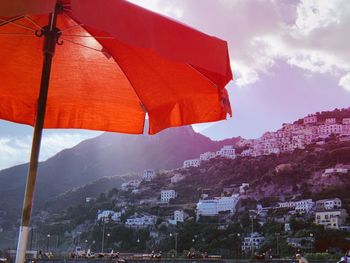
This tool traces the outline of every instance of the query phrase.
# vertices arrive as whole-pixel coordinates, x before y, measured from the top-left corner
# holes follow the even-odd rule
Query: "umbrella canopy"
[[[149,119],[149,133],[154,134],[166,128],[189,124],[221,120],[226,118],[227,113],[232,114],[225,86],[232,78],[226,42],[154,13],[122,0],[9,0],[0,2],[0,119],[26,124],[34,126],[32,149],[26,187],[16,259],[17,263],[24,263],[29,230],[29,226],[42,132],[43,128],[81,128],[139,134],[143,133],[146,115]]]
[[[80,128],[142,134],[146,111],[149,117],[149,133],[154,134],[165,128],[189,124],[221,120],[226,118],[227,113],[231,113],[225,86],[232,78],[226,42],[214,37],[206,35],[189,27],[144,9],[125,1],[72,0],[61,2],[62,9],[57,17],[58,41],[63,44],[56,47],[50,82],[44,128]],[[41,53],[43,38],[36,37],[41,34],[41,29],[49,23],[47,13],[54,12],[56,1],[34,1],[13,0],[0,2],[0,118],[20,123],[34,125],[36,116],[42,60]]]

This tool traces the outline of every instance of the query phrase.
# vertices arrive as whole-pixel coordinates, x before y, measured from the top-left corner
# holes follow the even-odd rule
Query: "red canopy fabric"
[[[62,32],[63,45],[57,46],[54,58],[44,126],[46,128],[79,128],[112,131],[138,134],[143,132],[146,111],[150,122],[149,133],[153,134],[170,127],[225,119],[231,111],[225,86],[232,78],[226,41],[206,35],[191,28],[122,0],[72,0],[61,1],[64,5],[64,12],[58,16],[57,26]],[[40,82],[42,59],[42,39],[35,36],[35,31],[48,23],[47,13],[54,9],[56,1],[51,0],[42,5],[40,0],[12,0],[0,2],[0,118],[7,120],[31,125],[35,123]]]

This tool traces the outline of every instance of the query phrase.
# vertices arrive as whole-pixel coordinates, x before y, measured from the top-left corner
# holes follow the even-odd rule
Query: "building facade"
[[[339,209],[337,210],[331,210],[317,211],[315,214],[315,223],[319,225],[323,225],[326,229],[338,229],[346,222],[347,214],[345,210],[346,209]]]
[[[119,222],[122,213],[121,212],[117,212],[110,210],[98,210],[97,217],[97,221],[104,220],[106,222],[111,222],[111,221],[115,222]]]
[[[304,125],[309,124],[313,124],[317,123],[317,116],[315,115],[309,115],[305,117],[304,117],[303,121]]]
[[[217,197],[213,199],[200,200],[197,204],[197,218],[200,216],[215,216],[219,214],[219,213],[226,212],[233,213],[239,200],[239,195],[233,195],[229,197]]]
[[[134,215],[128,218],[127,219],[125,223],[126,226],[131,227],[139,227],[141,228],[151,226],[155,224],[156,218],[155,216],[149,215],[142,215],[134,214]]]
[[[258,233],[253,233],[246,237],[245,237],[243,242],[242,243],[242,252],[245,254],[251,253],[255,251],[258,251],[265,240],[264,236]]]
[[[179,182],[185,178],[185,176],[181,174],[175,174],[175,175],[171,177],[171,183],[172,183],[174,184]]]
[[[206,161],[212,159],[216,157],[216,154],[213,152],[206,152],[202,154],[200,154],[200,160],[202,161]]]
[[[176,194],[175,190],[162,190],[161,193],[161,201],[164,202],[168,202],[172,199],[176,198],[177,194]]]
[[[236,157],[235,150],[233,146],[231,145],[225,145],[227,146],[223,146],[220,150],[216,152],[216,155],[224,158],[235,159]]]
[[[192,159],[184,161],[183,166],[183,168],[198,167],[199,167],[201,162],[200,159]]]
[[[316,209],[319,210],[329,210],[340,209],[342,206],[342,201],[338,198],[334,198],[330,199],[325,199],[316,201]]]
[[[156,176],[156,174],[154,170],[150,169],[146,170],[145,171],[144,169],[142,178],[143,180],[148,182],[153,180]]]

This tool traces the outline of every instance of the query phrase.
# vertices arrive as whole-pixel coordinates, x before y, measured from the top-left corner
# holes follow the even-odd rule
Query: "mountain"
[[[181,166],[184,160],[198,157],[203,152],[217,150],[226,144],[234,144],[239,138],[228,139],[221,141],[214,141],[194,131],[190,126],[184,127],[168,129],[156,135],[134,135],[110,133],[105,133],[95,138],[84,141],[73,148],[64,150],[39,165],[35,197],[35,208],[41,207],[47,201],[71,189],[85,185],[107,176],[116,176],[132,172],[139,173],[146,169],[173,169]],[[0,171],[0,207],[10,215],[18,216],[21,208],[28,164],[24,164]],[[120,180],[118,184],[124,182]]]
[[[163,171],[150,182],[142,182],[136,193],[114,189],[100,196],[94,201],[88,203],[84,201],[85,189],[76,189],[74,201],[80,198],[81,202],[67,209],[52,211],[47,218],[38,225],[37,233],[41,233],[43,245],[46,241],[45,234],[49,232],[60,237],[62,250],[67,250],[66,243],[71,244],[71,237],[63,236],[63,233],[70,233],[73,237],[78,230],[82,239],[95,240],[91,247],[95,251],[101,248],[102,225],[95,221],[98,209],[119,211],[124,210],[121,220],[123,223],[130,215],[146,213],[157,216],[156,225],[151,231],[158,232],[158,238],[151,238],[148,231],[127,228],[122,224],[109,223],[106,227],[111,235],[107,242],[113,247],[123,245],[118,249],[135,252],[135,249],[146,250],[137,246],[136,241],[139,237],[142,241],[141,244],[154,243],[157,250],[166,251],[173,249],[174,239],[166,240],[174,230],[178,234],[180,251],[187,249],[193,245],[192,238],[196,237],[196,244],[204,250],[216,254],[224,248],[231,250],[235,241],[239,249],[242,239],[223,241],[239,233],[250,233],[253,222],[249,217],[258,204],[268,207],[275,207],[279,202],[309,199],[317,200],[336,197],[341,199],[343,208],[350,212],[349,171],[345,173],[336,173],[323,176],[325,169],[332,167],[350,167],[350,141],[342,142],[333,139],[324,144],[309,144],[306,148],[279,154],[262,155],[257,157],[245,157],[239,156],[235,159],[217,158],[202,162],[200,166],[173,171]],[[267,218],[261,215],[254,218],[254,230],[263,234],[269,243],[277,233],[284,233],[284,223],[289,222],[292,230],[283,234],[280,241],[289,237],[304,237],[306,233],[316,233],[315,251],[324,251],[329,247],[337,246],[347,250],[346,234],[332,230],[326,230],[314,224],[313,216],[309,213],[303,217],[297,215],[290,220],[286,210],[274,209],[269,211]],[[197,224],[194,220],[196,204],[203,194],[208,194],[209,198],[240,192],[242,183],[249,184],[240,195],[236,213],[232,216],[224,213],[217,217],[201,218]],[[178,196],[171,200],[169,205],[160,205],[155,202],[143,202],[147,200],[159,200],[161,189],[174,189]],[[177,209],[183,209],[189,215],[189,219],[175,227],[165,224]],[[68,193],[61,196],[56,203],[71,203],[72,195]],[[185,178],[174,184],[170,179],[176,173],[181,173]],[[97,189],[102,179],[89,185],[89,189]],[[222,224],[229,226],[226,230],[217,227]],[[285,244],[286,249],[294,251]],[[276,243],[268,246],[276,247]],[[65,238],[69,242],[62,242]]]
[[[48,211],[61,211],[69,206],[74,206],[86,202],[86,197],[90,197],[94,198],[98,197],[102,193],[107,192],[121,185],[121,184],[130,180],[140,180],[141,176],[135,173],[127,173],[129,174],[107,177],[103,177],[97,180],[82,186],[71,189],[63,193],[58,195],[51,198],[45,202],[44,209]]]

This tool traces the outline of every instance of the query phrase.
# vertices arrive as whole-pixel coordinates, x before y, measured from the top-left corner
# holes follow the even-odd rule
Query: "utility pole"
[[[31,234],[30,245],[30,250],[32,250],[33,246],[33,239],[34,229],[32,226],[31,230]]]
[[[59,237],[57,234],[56,239],[55,251],[57,251],[59,241]]]
[[[47,234],[47,252],[49,252],[50,244],[50,239],[51,235],[49,234]]]
[[[177,241],[178,233],[176,232],[174,232],[175,249],[175,258],[177,258]],[[172,233],[170,233],[170,237],[172,237],[173,235]]]
[[[255,244],[253,236],[254,234],[254,216],[252,215],[250,216],[251,220],[251,248],[252,258],[254,255]]]
[[[179,233],[175,232],[175,258],[177,258],[177,242],[178,234]]]
[[[103,218],[102,221],[103,221],[102,234],[102,240],[101,249],[101,253],[103,253],[104,247],[104,243],[105,229],[105,218]]]
[[[275,233],[276,237],[276,254],[279,255],[279,239],[280,233]]]

